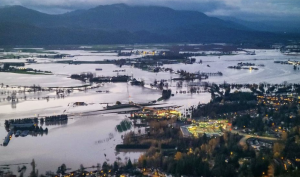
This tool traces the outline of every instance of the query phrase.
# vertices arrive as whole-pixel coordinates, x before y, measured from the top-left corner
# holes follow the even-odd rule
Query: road
[[[103,114],[118,113],[122,113],[127,112],[136,111],[140,110],[140,108],[136,108],[130,107],[132,108],[122,108],[118,109],[104,110],[97,110],[82,112],[73,113],[69,113],[68,116],[87,116],[96,115]]]
[[[240,140],[239,144],[243,147],[247,146],[246,140],[250,138],[255,138],[265,140],[274,141],[278,141],[278,138],[269,137],[261,136],[250,135],[245,133],[241,133],[241,132],[235,130],[231,130],[231,133],[236,133],[240,135],[245,136]]]

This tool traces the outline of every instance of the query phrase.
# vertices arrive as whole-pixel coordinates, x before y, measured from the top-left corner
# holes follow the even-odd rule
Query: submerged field
[[[8,102],[4,100],[10,94],[0,94],[0,137],[4,138],[7,133],[3,126],[5,120],[30,117],[62,114],[66,113],[72,115],[67,125],[56,125],[50,126],[48,135],[33,137],[13,137],[7,147],[0,147],[0,164],[30,163],[33,158],[37,162],[39,171],[44,172],[55,169],[63,163],[75,170],[82,164],[89,166],[106,161],[114,161],[118,157],[124,160],[130,157],[133,162],[139,157],[140,152],[115,152],[115,145],[122,143],[121,136],[132,130],[138,131],[138,127],[119,133],[116,127],[129,115],[105,112],[99,112],[95,114],[87,114],[90,112],[103,110],[106,104],[114,105],[118,100],[122,103],[134,102],[139,103],[147,103],[161,97],[161,91],[149,86],[156,80],[166,80],[174,96],[167,100],[159,102],[165,106],[172,106],[176,105],[186,107],[210,101],[210,93],[191,94],[191,93],[182,94],[178,92],[190,90],[187,86],[189,82],[184,81],[182,87],[177,87],[177,81],[171,81],[172,78],[178,77],[176,73],[164,72],[155,73],[146,71],[126,65],[121,68],[113,64],[89,64],[71,65],[67,63],[56,63],[55,61],[73,60],[84,61],[104,61],[108,59],[138,58],[142,55],[120,56],[111,51],[101,52],[93,50],[48,50],[46,54],[65,54],[74,56],[70,58],[58,59],[38,57],[42,51],[33,50],[32,54],[38,63],[28,64],[24,67],[45,71],[51,71],[53,75],[41,75],[16,73],[0,73],[0,83],[11,86],[28,86],[37,85],[43,87],[73,87],[86,85],[86,83],[69,78],[71,74],[76,74],[84,72],[91,72],[98,76],[116,76],[117,74],[114,70],[126,70],[118,74],[132,76],[137,79],[143,79],[146,87],[134,86],[127,83],[104,83],[100,88],[74,92],[63,98],[56,98],[54,92],[46,92],[26,93],[28,100],[21,100],[13,106]],[[293,70],[292,65],[283,65],[274,63],[273,61],[300,60],[300,56],[287,56],[276,50],[256,50],[256,55],[247,55],[240,51],[236,55],[214,56],[197,56],[195,64],[184,64],[184,63],[164,65],[165,68],[171,68],[176,71],[181,70],[192,72],[222,72],[224,76],[213,76],[204,81],[212,83],[260,83],[264,82],[271,83],[299,83],[299,70]],[[240,62],[248,62],[265,65],[257,70],[235,70],[226,68]],[[16,59],[2,59],[0,62],[23,62],[26,58]],[[69,106],[75,102],[85,102],[88,106]],[[111,46],[92,47],[92,49],[110,50]],[[8,54],[24,56],[28,55],[29,50],[24,50],[25,52]],[[0,92],[10,92],[11,88],[0,88]],[[49,101],[36,98],[50,96]],[[18,166],[12,166],[11,170],[16,171]],[[156,49],[148,48],[143,50],[151,51]],[[102,71],[96,71],[96,68],[102,68]],[[23,93],[16,96],[23,97]],[[196,63],[202,60],[202,64]]]

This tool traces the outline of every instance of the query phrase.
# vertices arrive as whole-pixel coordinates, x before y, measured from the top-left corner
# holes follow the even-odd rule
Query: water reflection
[[[95,141],[95,144],[98,144],[105,143],[113,139],[114,139],[115,136],[113,133],[109,133],[109,137],[107,138]],[[114,141],[116,140],[112,140]]]
[[[9,148],[3,148],[0,153],[1,161],[14,162],[35,158],[38,162],[40,171],[54,169],[63,162],[74,168],[78,168],[80,163],[90,166],[99,162],[103,163],[103,154],[107,155],[106,159],[113,160],[118,157],[130,156],[131,159],[137,159],[139,155],[128,155],[113,150],[116,144],[122,143],[121,136],[127,131],[133,130],[133,126],[121,122],[123,118],[117,115],[105,116],[99,116],[99,112],[90,112],[90,110],[98,110],[103,109],[98,103],[104,102],[113,103],[117,101],[126,102],[130,101],[137,102],[153,101],[161,96],[161,91],[156,91],[157,87],[153,86],[152,90],[149,84],[155,81],[167,80],[168,87],[176,95],[169,100],[162,102],[173,105],[192,105],[199,102],[210,101],[210,94],[206,93],[211,82],[220,83],[228,82],[237,84],[266,82],[271,83],[280,83],[286,80],[293,83],[299,81],[299,75],[288,65],[281,65],[274,63],[273,59],[280,60],[287,60],[288,58],[280,53],[272,50],[264,52],[257,50],[255,56],[247,55],[234,55],[218,57],[219,56],[196,56],[196,63],[191,65],[179,64],[168,64],[163,66],[167,71],[156,73],[146,71],[128,66],[122,66],[122,74],[133,76],[139,81],[143,79],[145,87],[138,87],[123,83],[107,83],[99,85],[97,90],[87,90],[85,86],[72,89],[69,91],[62,89],[67,97],[63,99],[57,99],[62,92],[50,87],[71,87],[85,84],[78,80],[68,78],[71,74],[92,71],[99,75],[116,76],[115,70],[121,70],[118,66],[110,64],[103,65],[99,64],[92,64],[72,65],[49,63],[30,64],[30,68],[41,70],[50,70],[54,75],[48,76],[26,75],[26,76],[7,73],[1,73],[2,89],[0,93],[1,111],[0,120],[18,117],[29,117],[35,114],[46,115],[59,114],[66,110],[67,114],[89,112],[86,116],[88,120],[82,117],[73,123],[67,120],[45,121],[39,124],[39,130],[29,130],[28,135],[35,136],[36,131],[36,138],[14,138],[18,141],[11,141]],[[201,82],[170,81],[179,75],[168,71],[176,71],[184,70],[193,73],[200,72],[211,73],[221,72],[223,77],[210,77],[205,85]],[[238,62],[253,61],[254,65],[262,64],[266,66],[250,74],[248,70],[239,70],[229,69],[228,66],[235,66]],[[93,60],[117,59],[117,56],[77,56],[81,60]],[[18,99],[14,104],[7,103],[7,96],[11,96],[12,90],[16,90]],[[78,102],[95,103],[82,107],[66,107],[71,102]],[[24,88],[11,88],[5,84],[12,85],[16,84],[26,86],[33,91],[24,93]],[[40,129],[45,130],[45,126],[49,126],[50,135],[41,137],[37,135],[46,135],[45,131],[39,133]],[[71,53],[86,54],[91,52],[81,51],[68,51]],[[1,136],[4,137],[10,130],[2,129]],[[138,127],[145,122],[136,122],[134,126]],[[243,89],[244,85],[236,87]],[[104,70],[96,71],[100,67]],[[43,86],[40,91],[38,85]],[[69,124],[67,127],[59,126]],[[13,135],[18,132],[12,131]],[[57,51],[63,53],[67,51]],[[35,84],[36,88],[31,86]],[[55,146],[59,144],[64,146]],[[13,156],[7,154],[15,154]]]
[[[53,125],[60,125],[67,124],[68,122],[68,116],[66,115],[54,115],[56,116],[52,116],[41,118],[36,118],[38,117],[32,118],[17,119],[5,120],[5,121],[4,125],[7,132],[7,134],[2,145],[7,146],[12,138],[14,134],[15,138],[19,137],[25,137],[29,135],[35,137],[39,136],[48,135],[48,128],[43,128],[44,123],[46,126]],[[40,125],[40,126],[37,125],[41,124]]]
[[[55,125],[64,125],[68,123],[68,115],[58,115],[56,116],[51,116],[43,118],[40,119],[40,124],[43,125],[44,123],[44,121],[46,126]]]
[[[48,135],[48,128],[43,129],[43,128],[38,126],[32,125],[33,126],[27,125],[14,125],[11,129],[11,127],[6,129],[8,133],[4,140],[3,145],[3,146],[7,146],[12,138],[13,138],[13,135],[15,135],[15,139],[16,138],[20,136],[21,137],[25,137],[29,135],[34,136],[32,137],[37,137],[39,134],[39,136]]]
[[[113,132],[109,133],[108,137],[106,138],[95,141],[95,145],[96,144],[106,143],[112,140],[115,141],[115,138],[116,134],[122,135],[120,136],[122,137],[124,136],[120,133],[123,133],[129,130],[132,130],[133,126],[132,128],[132,122],[128,119],[124,119],[126,120],[122,120],[118,125],[116,125],[114,134]]]
[[[123,120],[120,124],[116,126],[116,129],[119,133],[124,132],[131,129],[132,125],[132,122],[131,121],[126,119],[127,120]]]

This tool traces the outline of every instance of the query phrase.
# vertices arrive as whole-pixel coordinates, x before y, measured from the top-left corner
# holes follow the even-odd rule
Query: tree
[[[108,162],[104,162],[102,166],[102,170],[103,168],[104,172],[107,172],[109,167],[110,166],[106,163]]]
[[[56,170],[56,174],[60,174],[61,172],[61,167],[58,167],[57,172]]]
[[[295,143],[299,145],[300,143],[300,139],[299,135],[295,135]]]
[[[85,168],[84,167],[81,163],[80,168],[80,172],[83,173]]]
[[[251,160],[251,164],[250,167],[252,172],[254,176],[261,176],[263,174],[267,174],[269,167],[269,161],[266,159],[262,158],[262,153],[260,153],[258,157],[254,159]]]
[[[139,166],[145,168],[147,167],[147,159],[145,154],[143,154],[139,157],[138,162]]]
[[[119,166],[117,162],[115,161],[113,165],[113,171],[117,171],[119,168]]]
[[[101,166],[101,164],[99,163],[97,163],[97,171],[100,172]]]
[[[20,177],[24,177],[23,176],[26,170],[27,169],[25,165],[24,164],[22,168],[21,169],[18,165],[18,172],[20,173]]]
[[[141,86],[144,87],[145,83],[144,79],[142,79],[141,82]]]
[[[160,81],[159,85],[159,89],[162,90],[163,90],[164,85],[163,81]]]
[[[286,141],[288,136],[287,132],[283,131],[285,132],[282,132],[282,140]]]
[[[154,86],[157,86],[158,81],[155,79],[154,82]]]
[[[183,173],[184,167],[184,163],[183,165],[184,162],[180,160],[179,160],[176,167],[176,174],[180,176],[181,176],[181,174]]]
[[[62,164],[60,168],[62,176],[63,175],[64,175],[67,169],[66,165],[64,164]]]
[[[34,158],[31,163],[32,168],[32,172],[30,173],[30,177],[37,177],[36,170],[35,171],[36,165]]]
[[[230,92],[231,88],[230,90],[230,86],[228,86],[225,90],[225,96],[229,96]]]
[[[228,132],[226,132],[223,134],[223,138],[225,142],[226,143],[227,143],[229,138],[228,139],[228,135],[229,137]]]
[[[5,63],[3,67],[4,72],[5,71],[9,70],[10,66],[10,64],[6,63]]]
[[[182,159],[182,153],[181,152],[177,152],[175,155],[175,160],[177,160],[177,161],[181,159]]]
[[[146,168],[147,166],[147,160],[145,159],[144,158],[142,164],[143,168]]]
[[[275,169],[275,167],[273,163],[271,163],[268,167],[268,176],[273,177],[274,177]]]
[[[117,100],[116,105],[121,105],[121,103],[122,102],[118,101]]]
[[[127,169],[131,169],[133,166],[131,160],[129,159],[127,164],[126,167]]]
[[[122,161],[121,157],[118,156],[117,159],[118,163],[120,163],[121,159]]]
[[[242,176],[250,176],[251,172],[248,167],[249,167],[250,163],[248,162],[244,162],[239,171],[239,174]]]
[[[275,157],[279,157],[280,154],[285,147],[282,143],[280,143],[276,142],[275,144],[274,142],[273,151]]]
[[[264,85],[262,84],[259,85],[259,89],[263,94],[265,92]]]

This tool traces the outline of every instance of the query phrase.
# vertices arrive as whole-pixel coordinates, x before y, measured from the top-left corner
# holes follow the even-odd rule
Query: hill
[[[253,30],[260,31],[265,31],[279,33],[298,33],[299,35],[300,27],[300,20],[298,19],[287,19],[269,20],[251,21],[247,21],[239,19],[232,17],[217,17],[219,18],[226,21],[236,23],[234,24],[239,24]]]
[[[63,44],[101,44],[124,43],[144,43],[189,42],[257,42],[266,41],[271,42],[285,39],[285,37],[276,34],[264,32],[258,32],[239,24],[222,20],[214,17],[210,17],[200,12],[192,11],[179,11],[164,7],[150,6],[130,6],[123,4],[113,4],[115,5],[98,6],[94,8],[86,10],[78,10],[64,14],[52,15],[43,13],[20,6],[15,6],[5,7],[0,9],[0,45],[40,45]]]

